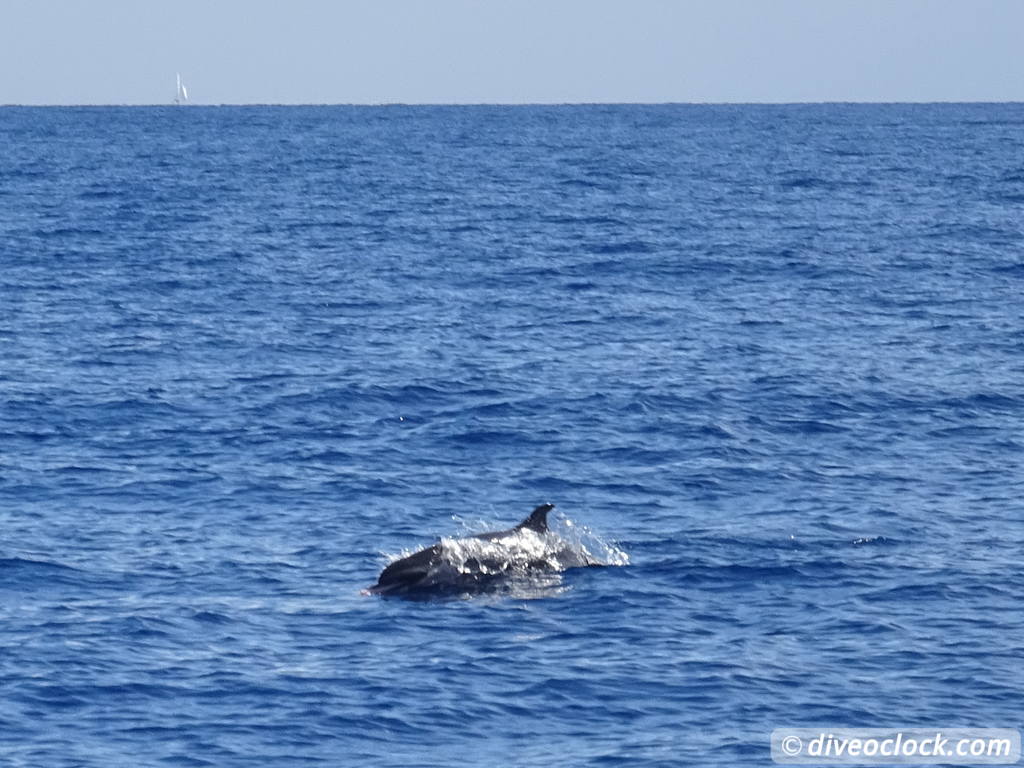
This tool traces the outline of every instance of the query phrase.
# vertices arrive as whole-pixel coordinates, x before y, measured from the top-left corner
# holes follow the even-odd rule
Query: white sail
[[[177,81],[176,94],[174,103],[179,105],[187,102],[188,98],[187,89],[182,81],[180,73],[177,73]]]

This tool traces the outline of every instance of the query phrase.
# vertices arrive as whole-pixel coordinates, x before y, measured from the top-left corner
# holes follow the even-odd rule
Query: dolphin
[[[547,515],[556,505],[547,503],[537,506],[521,523],[507,530],[483,533],[461,539],[443,539],[438,543],[395,561],[384,568],[376,584],[367,589],[370,594],[393,595],[424,593],[461,593],[486,591],[504,579],[539,572],[558,572],[566,568],[599,565],[585,550],[575,551],[548,529]]]

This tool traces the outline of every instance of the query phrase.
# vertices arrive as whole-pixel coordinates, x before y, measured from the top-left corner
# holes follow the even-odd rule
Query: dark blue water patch
[[[811,175],[792,174],[778,184],[783,189],[795,190],[812,189],[819,188],[827,190],[833,188],[834,183],[822,178]]]
[[[78,569],[55,562],[28,558],[10,557],[0,559],[0,570],[4,575],[3,583],[9,588],[17,588],[46,582],[57,585],[73,583],[81,580]]]
[[[1024,263],[1017,262],[1003,265],[1000,265],[992,267],[992,271],[997,274],[1015,278],[1024,278]]]

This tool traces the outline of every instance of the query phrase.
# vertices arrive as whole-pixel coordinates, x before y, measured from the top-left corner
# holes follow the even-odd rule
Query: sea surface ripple
[[[0,108],[0,761],[12,767],[231,766],[771,766],[767,735],[777,726],[1020,726],[1024,647],[1024,302],[1024,104],[731,106]],[[476,530],[512,526],[542,501],[557,503],[561,530],[575,525],[628,554],[628,565],[566,571],[555,594],[417,602],[361,596],[391,555]]]

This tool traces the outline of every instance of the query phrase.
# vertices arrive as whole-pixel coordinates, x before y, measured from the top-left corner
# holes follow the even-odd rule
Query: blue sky
[[[1024,0],[479,0],[176,0],[0,0],[0,104],[167,104],[174,96],[175,73],[180,71],[196,103],[482,103],[639,102],[948,101],[1024,101]]]

